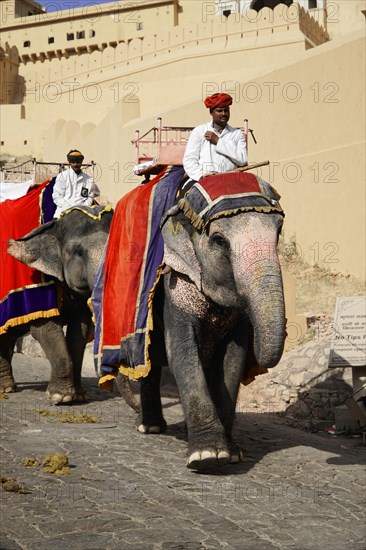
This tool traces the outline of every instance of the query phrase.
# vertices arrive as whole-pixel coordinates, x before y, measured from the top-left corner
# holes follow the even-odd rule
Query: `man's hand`
[[[216,145],[218,142],[219,138],[215,133],[211,131],[207,131],[204,137],[210,142]]]

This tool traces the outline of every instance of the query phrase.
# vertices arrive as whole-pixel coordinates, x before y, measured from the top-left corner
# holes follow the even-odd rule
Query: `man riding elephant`
[[[93,177],[82,171],[81,167],[85,156],[78,150],[72,149],[67,155],[67,159],[69,163],[69,167],[60,173],[56,178],[52,196],[54,202],[57,208],[56,209],[54,217],[59,218],[61,212],[73,206],[92,206],[94,198],[100,195],[99,189],[94,181]]]
[[[247,164],[247,153],[245,137],[242,131],[232,127],[228,124],[230,117],[230,106],[233,100],[229,94],[217,93],[206,98],[204,104],[209,110],[212,117],[211,121],[194,128],[189,138],[184,155],[183,164],[186,173],[190,179],[186,183],[183,191],[186,192],[193,184],[204,176],[231,171]]]

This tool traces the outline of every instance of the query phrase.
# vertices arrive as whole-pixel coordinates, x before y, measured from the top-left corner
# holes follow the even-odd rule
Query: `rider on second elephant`
[[[100,192],[98,187],[94,181],[93,177],[82,171],[82,163],[84,159],[84,155],[77,150],[70,150],[67,156],[69,167],[60,173],[56,178],[53,190],[52,198],[57,208],[53,217],[58,218],[62,212],[74,206],[91,206],[95,198],[99,196]]]

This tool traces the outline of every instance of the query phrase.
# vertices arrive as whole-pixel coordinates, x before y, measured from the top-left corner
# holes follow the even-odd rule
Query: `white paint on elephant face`
[[[278,261],[276,249],[276,244],[267,240],[262,236],[256,241],[252,240],[246,243],[242,248],[240,253],[236,255],[238,263],[246,274],[250,274],[257,270],[260,264],[267,263],[278,264]]]
[[[182,312],[193,315],[197,318],[204,318],[206,315],[209,307],[206,298],[200,293],[195,285],[186,277],[175,272],[170,275],[170,288],[171,300],[174,305],[179,308]]]
[[[97,244],[99,245],[92,247],[94,248],[88,250],[88,258],[91,265],[91,269],[96,272],[99,266],[100,261],[102,257],[104,249],[104,247],[105,246]]]
[[[262,262],[278,264],[277,245],[277,230],[280,220],[277,215],[252,213],[244,215],[240,221],[240,217],[231,224],[226,235],[229,239],[231,247],[232,261],[242,273],[250,274],[257,269]]]

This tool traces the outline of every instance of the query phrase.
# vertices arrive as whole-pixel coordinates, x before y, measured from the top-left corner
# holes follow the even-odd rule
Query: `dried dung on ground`
[[[67,475],[71,474],[71,470],[68,464],[68,458],[66,455],[59,453],[53,454],[48,454],[45,459],[43,463],[43,471],[57,475]]]
[[[23,465],[27,467],[39,467],[41,464],[39,460],[37,458],[25,457],[22,462]]]
[[[4,491],[8,492],[12,492],[22,494],[29,494],[32,492],[23,484],[18,484],[15,478],[8,478],[1,476],[0,479],[1,487]]]
[[[78,414],[64,413],[54,413],[47,410],[37,410],[35,411],[39,414],[44,417],[53,417],[57,418],[60,422],[65,423],[100,423],[101,419],[96,416],[85,413]]]

